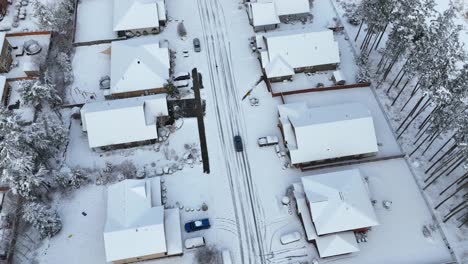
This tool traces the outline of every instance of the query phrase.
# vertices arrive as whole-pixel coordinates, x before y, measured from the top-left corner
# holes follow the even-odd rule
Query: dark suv
[[[234,145],[235,149],[237,152],[241,152],[243,151],[243,147],[242,138],[241,139],[240,135],[236,135],[235,137],[234,135]]]

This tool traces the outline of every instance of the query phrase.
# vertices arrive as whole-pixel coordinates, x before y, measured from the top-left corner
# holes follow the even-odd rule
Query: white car
[[[199,237],[190,238],[185,240],[185,248],[188,249],[196,248],[205,246],[205,240],[203,236]]]
[[[274,145],[278,144],[279,140],[277,136],[266,136],[264,137],[260,137],[258,140],[258,144],[260,147]]]
[[[299,232],[295,231],[296,232],[289,233],[284,235],[280,237],[281,244],[285,245],[291,243],[295,242],[301,239],[301,234]]]

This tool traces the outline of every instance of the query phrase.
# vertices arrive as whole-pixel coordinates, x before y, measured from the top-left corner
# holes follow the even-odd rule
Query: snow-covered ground
[[[203,73],[204,88],[201,93],[207,104],[205,119],[211,174],[203,174],[199,163],[164,177],[167,188],[168,205],[183,205],[181,223],[201,217],[210,217],[212,229],[191,235],[183,232],[183,238],[204,235],[208,245],[230,250],[235,263],[259,263],[262,257],[268,263],[290,263],[294,261],[309,261],[318,256],[314,246],[304,240],[285,246],[279,243],[279,236],[291,231],[304,232],[301,223],[293,208],[283,207],[281,200],[289,186],[303,176],[322,172],[318,171],[301,172],[297,169],[284,167],[287,160],[279,158],[272,147],[259,148],[256,142],[259,136],[274,135],[279,136],[277,106],[283,103],[279,97],[273,98],[262,83],[252,91],[251,97],[259,98],[260,106],[251,106],[248,100],[241,101],[242,96],[255,85],[261,74],[259,62],[249,46],[249,39],[254,33],[248,22],[245,6],[234,1],[186,0],[167,1],[169,24],[157,38],[169,40],[171,48],[177,52],[175,72],[188,71],[197,66]],[[449,262],[451,257],[437,228],[433,229],[430,237],[424,237],[422,230],[424,225],[432,226],[433,219],[427,206],[404,159],[396,159],[352,166],[369,178],[371,191],[376,202],[376,211],[381,225],[370,230],[368,242],[359,245],[361,250],[358,254],[322,260],[318,263],[434,263]],[[40,263],[101,263],[105,262],[102,235],[105,218],[105,187],[91,184],[66,197],[56,199],[56,204],[63,219],[64,227],[58,236],[44,242],[36,252]],[[164,154],[163,148],[171,149],[179,156],[183,155],[185,143],[198,143],[197,125],[194,119],[184,119],[183,126],[170,135],[167,146],[162,145],[158,153],[155,145],[101,153],[90,151],[78,120],[72,121],[69,146],[65,157],[67,165],[93,169],[102,169],[106,161],[116,164],[128,159],[139,167],[156,168],[170,164]],[[376,128],[380,157],[400,154],[400,149],[372,91],[368,88],[352,89],[287,96],[286,102],[306,101],[310,106],[355,101],[361,102],[371,110]],[[109,73],[109,57],[101,53],[109,44],[77,48],[73,65],[76,79],[68,98],[72,104],[86,101],[91,93],[99,93],[98,82],[100,77]],[[334,12],[330,1],[314,1],[313,11],[314,19],[311,25],[293,24],[281,25],[280,30],[310,26],[321,30],[333,22]],[[153,260],[146,263],[194,263],[195,250],[185,250],[184,256]],[[351,50],[346,49],[341,51],[342,67],[355,70]],[[245,152],[240,154],[233,151],[232,135],[237,133],[243,136]],[[183,20],[189,36],[185,41],[177,37],[176,24]],[[202,53],[193,53],[192,40],[195,36],[201,40]],[[382,209],[381,200],[392,200],[391,210]],[[197,210],[205,201],[209,208],[207,212]],[[73,92],[75,87],[86,92],[86,96]],[[348,167],[326,168],[322,171],[340,170]],[[259,255],[248,249],[260,250],[264,255]],[[189,57],[181,56],[184,50],[189,51]],[[95,96],[96,100],[103,100],[102,94]]]
[[[72,64],[74,75],[74,82],[67,91],[66,98],[66,103],[75,104],[84,103],[97,100],[100,101],[104,100],[104,96],[102,91],[99,87],[99,82],[102,77],[106,76],[110,76],[110,55],[104,51],[110,49],[110,44],[100,44],[102,45],[85,46],[76,48]]]

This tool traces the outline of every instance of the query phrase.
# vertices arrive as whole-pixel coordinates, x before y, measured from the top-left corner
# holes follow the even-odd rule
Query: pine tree
[[[62,229],[62,223],[60,217],[56,211],[52,209],[48,206],[42,203],[36,202],[29,202],[24,205],[22,217],[25,221],[29,223],[38,231],[41,238],[53,237],[55,235]]]

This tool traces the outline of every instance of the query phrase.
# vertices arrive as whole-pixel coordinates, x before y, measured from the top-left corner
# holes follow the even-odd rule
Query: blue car
[[[186,232],[188,232],[188,233],[197,231],[210,228],[210,223],[208,218],[204,219],[196,220],[186,223],[184,226]]]

